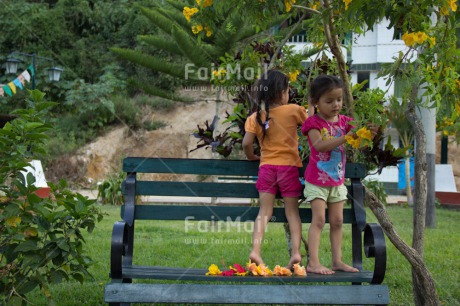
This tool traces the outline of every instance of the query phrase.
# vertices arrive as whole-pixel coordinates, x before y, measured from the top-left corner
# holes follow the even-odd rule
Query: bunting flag
[[[13,94],[16,94],[16,87],[13,82],[9,82],[7,85],[9,86]]]
[[[26,70],[20,75],[22,75],[24,79],[28,82],[30,82],[31,78],[31,76],[27,70]]]
[[[5,85],[4,84],[0,85],[0,96],[5,96],[5,93],[7,96],[11,96],[16,93],[18,89],[23,90],[25,85],[25,81],[30,82],[32,77],[35,75],[35,72],[32,65],[27,68],[29,71],[25,70],[12,81]]]
[[[8,85],[4,85],[6,86],[3,86],[3,89],[6,94],[11,97],[12,95],[12,93],[10,87]]]
[[[29,69],[32,76],[36,75],[35,74],[34,68],[33,65],[31,65],[26,69]]]
[[[21,85],[25,85],[25,79],[23,75],[21,74],[16,78],[20,81]]]
[[[23,85],[22,84],[18,78],[17,77],[14,81],[13,79],[13,83],[14,85],[22,90],[23,89]]]

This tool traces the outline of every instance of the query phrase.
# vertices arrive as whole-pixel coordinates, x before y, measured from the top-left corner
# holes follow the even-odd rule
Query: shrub
[[[122,192],[121,185],[126,177],[126,175],[123,171],[103,181],[99,186],[98,184],[98,194],[97,199],[99,203],[104,204],[122,205],[124,202],[124,198]]]
[[[30,173],[25,176],[22,172],[32,159],[36,159],[47,154],[45,132],[53,128],[43,118],[47,118],[47,110],[56,103],[44,102],[44,94],[37,90],[30,91],[30,109],[15,110],[16,119],[6,124],[0,131],[0,178],[0,188],[4,195],[0,204],[0,280],[0,287],[3,303],[19,304],[27,301],[26,294],[38,286],[47,298],[51,299],[49,284],[56,283],[72,279],[82,282],[90,275],[88,271],[92,259],[85,255],[83,229],[92,232],[96,223],[102,219],[102,214],[94,205],[95,201],[74,193],[67,189],[67,182],[61,181],[55,185],[50,183],[51,191],[49,198],[41,198],[37,195],[34,176]]]

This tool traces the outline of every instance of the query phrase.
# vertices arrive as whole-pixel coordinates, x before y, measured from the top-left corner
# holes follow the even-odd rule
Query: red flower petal
[[[226,270],[224,271],[223,271],[221,275],[224,276],[233,276],[235,272],[232,270]]]

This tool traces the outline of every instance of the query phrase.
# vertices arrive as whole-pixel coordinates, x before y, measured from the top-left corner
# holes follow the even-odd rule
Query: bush
[[[0,179],[0,188],[4,195],[0,204],[0,260],[1,264],[0,275],[0,287],[3,303],[19,304],[27,301],[26,294],[38,286],[47,298],[51,299],[49,284],[58,283],[64,280],[74,279],[82,283],[89,274],[88,270],[92,259],[85,255],[83,229],[91,233],[96,223],[102,219],[102,214],[94,205],[95,201],[69,191],[65,181],[61,181],[56,185],[50,183],[51,191],[49,198],[41,198],[37,195],[34,176],[30,173],[24,177],[23,172],[31,160],[47,154],[45,132],[53,128],[43,118],[48,117],[47,109],[56,104],[44,101],[44,94],[37,90],[29,92],[32,100],[28,101],[32,107],[15,111],[16,119],[6,124],[0,132]]]
[[[98,185],[98,194],[97,199],[99,203],[104,204],[122,205],[124,202],[124,197],[122,193],[121,183],[125,180],[126,176],[125,172],[121,172],[115,175],[104,181]]]

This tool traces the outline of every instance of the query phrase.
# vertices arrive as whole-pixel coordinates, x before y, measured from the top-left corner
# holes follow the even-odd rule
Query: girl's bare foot
[[[338,271],[350,272],[355,273],[360,271],[358,269],[348,265],[342,262],[340,262],[340,263],[332,265],[332,270],[337,271]]]
[[[319,264],[320,265],[311,266],[313,265],[308,264],[307,267],[307,272],[311,273],[327,275],[334,274],[335,272]]]
[[[263,261],[260,255],[252,251],[251,252],[249,258],[251,262],[256,264],[257,265],[263,264]]]
[[[286,267],[286,268],[291,270],[292,269],[294,264],[299,264],[301,262],[301,258],[300,254],[295,255],[291,256],[290,260],[287,266]]]

